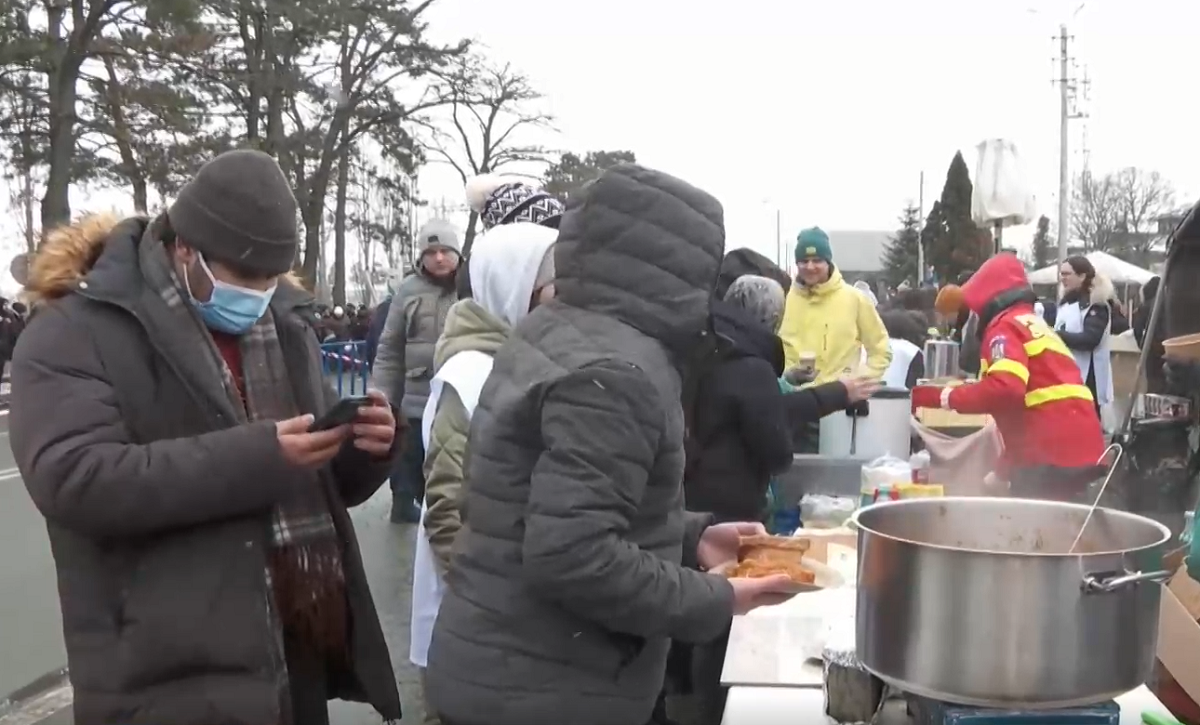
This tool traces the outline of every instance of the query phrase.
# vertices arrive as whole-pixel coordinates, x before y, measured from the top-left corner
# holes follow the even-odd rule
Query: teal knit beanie
[[[832,263],[832,252],[829,240],[828,234],[818,227],[811,227],[803,230],[799,233],[795,250],[795,256],[797,263],[801,262],[805,259],[814,257]]]

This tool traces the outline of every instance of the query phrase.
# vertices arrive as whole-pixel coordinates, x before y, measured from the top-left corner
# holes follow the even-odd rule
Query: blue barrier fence
[[[366,354],[366,343],[362,340],[343,342],[331,342],[321,344],[321,354],[324,376],[331,378],[337,392],[340,396],[365,394],[369,373],[369,367]]]

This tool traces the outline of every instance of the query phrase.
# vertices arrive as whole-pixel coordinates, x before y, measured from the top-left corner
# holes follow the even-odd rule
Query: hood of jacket
[[[812,298],[814,297],[819,298],[831,296],[846,286],[845,282],[838,268],[831,264],[830,267],[830,275],[828,279],[815,285],[805,285],[798,276],[794,288],[799,290],[800,294]]]
[[[494,355],[516,325],[528,315],[539,272],[557,237],[557,230],[532,223],[515,223],[494,227],[475,239],[468,263],[472,297],[456,302],[448,311],[444,327],[435,348],[434,357],[435,370],[439,368],[453,355],[468,350]]]
[[[1097,273],[1093,279],[1088,301],[1090,305],[1105,303],[1116,298],[1115,287],[1111,280],[1105,275]]]
[[[738,277],[746,275],[757,275],[772,279],[779,283],[786,295],[792,285],[792,280],[788,273],[764,255],[747,248],[737,248],[728,252],[723,259],[720,267],[715,299],[723,299],[728,289]]]
[[[507,339],[512,328],[502,320],[488,311],[474,299],[462,299],[452,305],[447,313],[443,330],[435,346],[434,353],[434,369],[439,370],[445,362],[458,353],[466,351],[475,351],[490,355],[494,355]]]
[[[986,308],[1002,303],[1010,298],[1014,299],[998,309],[1004,309],[1028,292],[1030,305],[1034,298],[1024,266],[1016,256],[1010,253],[1003,253],[988,259],[962,286],[963,301],[968,309],[981,317],[985,317]]]
[[[520,222],[493,227],[475,240],[468,264],[472,297],[487,311],[505,322],[510,327],[515,327],[530,311],[531,298],[537,284],[537,278],[546,256],[558,237],[558,232],[551,228],[527,222]]]
[[[756,357],[764,360],[771,364],[778,377],[784,373],[784,353],[781,339],[764,325],[740,308],[723,300],[713,300],[712,305],[712,315],[714,332],[727,343],[725,348],[728,354],[739,357]]]
[[[113,214],[85,214],[73,222],[50,231],[30,261],[28,279],[23,294],[32,306],[40,306],[76,291],[86,279],[88,291],[94,296],[121,304],[132,304],[142,286],[137,251],[139,245],[153,236],[153,220],[142,216],[123,218]],[[298,277],[290,273],[282,277],[271,306],[292,308],[311,304],[313,298],[302,286]]]
[[[1031,308],[1037,297],[1029,284],[1024,266],[1014,254],[1002,253],[987,260],[962,286],[963,299],[966,307],[978,317],[977,336],[983,336],[994,317],[1003,311],[1018,304],[1025,304]]]
[[[632,164],[623,164],[610,168],[581,194],[573,197],[562,220],[555,249],[556,299],[561,303],[614,318],[659,341],[676,355],[691,354],[709,326],[710,303],[724,251],[725,237],[723,209],[719,201],[711,195],[673,176]]]
[[[878,307],[878,299],[874,292],[871,289],[869,284],[864,281],[859,280],[852,285],[855,289],[865,296],[871,303],[873,307]]]

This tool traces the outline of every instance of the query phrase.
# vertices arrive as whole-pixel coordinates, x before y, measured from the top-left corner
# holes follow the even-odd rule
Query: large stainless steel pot
[[[1109,509],[1097,509],[1074,556],[1067,553],[1087,514],[1087,506],[1047,501],[992,498],[907,499],[859,509],[853,520],[858,529],[857,655],[866,668],[889,684],[916,695],[978,706],[1066,707],[1102,701],[1136,688],[1150,678],[1154,663],[1162,582],[1170,575],[1163,568],[1163,552],[1171,534],[1164,526],[1144,517]]]

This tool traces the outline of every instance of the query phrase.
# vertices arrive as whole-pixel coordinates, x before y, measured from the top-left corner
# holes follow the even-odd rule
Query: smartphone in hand
[[[359,408],[373,404],[368,396],[351,396],[341,400],[328,411],[309,426],[309,433],[329,430],[352,423],[356,420]]]

